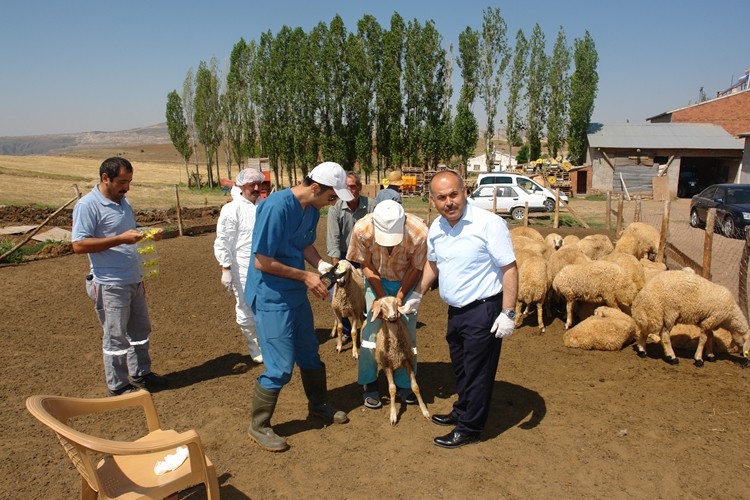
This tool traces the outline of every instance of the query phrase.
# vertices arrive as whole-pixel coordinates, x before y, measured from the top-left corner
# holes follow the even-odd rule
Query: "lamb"
[[[523,250],[528,250],[532,251],[538,255],[546,257],[550,250],[548,246],[544,241],[539,241],[525,236],[517,235],[512,238],[512,242],[514,250],[514,253]]]
[[[614,246],[611,241],[606,235],[600,234],[593,234],[585,237],[577,243],[577,248],[580,250],[591,259],[595,260],[614,251]]]
[[[553,280],[552,285],[555,292],[566,299],[566,330],[573,325],[573,310],[577,301],[606,305],[628,310],[638,292],[636,286],[626,271],[613,262],[603,261],[593,261],[585,264],[572,264],[564,267]]]
[[[540,334],[546,333],[543,314],[543,307],[549,288],[549,283],[547,275],[547,264],[545,258],[527,250],[521,250],[515,254],[519,273],[517,300],[515,310],[515,324],[516,328],[520,327],[524,318],[530,314],[531,303],[536,303],[538,325]],[[521,309],[525,303],[526,309],[522,314]]]
[[[575,247],[580,240],[580,237],[570,234],[572,235],[567,235],[563,237],[563,241],[562,246]]]
[[[590,350],[619,351],[636,337],[636,325],[633,319],[625,313],[617,309],[605,306],[600,306],[594,311],[594,315],[588,318],[564,333],[563,342],[566,347]]]
[[[550,284],[562,268],[571,264],[584,264],[592,261],[586,255],[575,247],[576,246],[571,247],[564,245],[557,251],[550,255],[547,265],[548,280]]]
[[[633,222],[624,229],[616,243],[615,248],[620,252],[632,254],[639,260],[645,257],[653,261],[659,249],[660,238],[660,234],[658,230],[649,224],[640,222]]]
[[[561,248],[563,244],[563,240],[562,236],[557,233],[550,233],[545,237],[545,241],[552,251],[556,251]]]
[[[637,326],[637,353],[641,358],[646,356],[646,341],[650,334],[660,335],[666,361],[673,365],[680,363],[671,346],[670,334],[676,324],[696,325],[702,329],[694,356],[694,364],[699,367],[704,365],[703,354],[705,346],[707,361],[715,361],[712,338],[714,330],[720,327],[728,331],[743,355],[742,366],[747,366],[750,353],[750,333],[747,320],[735,300],[731,292],[725,287],[714,283],[694,273],[680,270],[662,272],[648,281],[635,299],[632,306],[632,314]]]
[[[397,411],[395,406],[396,388],[393,373],[399,368],[404,367],[411,381],[411,388],[417,398],[423,416],[429,420],[430,416],[421,396],[414,372],[414,355],[407,331],[400,318],[404,308],[397,305],[397,299],[392,296],[385,296],[373,302],[371,322],[378,318],[382,319],[380,329],[377,333],[375,356],[378,366],[384,370],[388,382],[390,398],[390,423],[395,426],[397,422]]]
[[[349,318],[351,326],[352,356],[357,360],[359,355],[358,346],[358,339],[362,326],[365,307],[364,284],[363,279],[359,271],[347,260],[341,260],[337,265],[337,275],[341,276],[335,282],[331,304],[335,316],[334,325],[331,332],[331,337],[337,337],[336,349],[339,354],[342,350],[343,328],[342,318]]]
[[[645,282],[649,281],[655,276],[667,270],[666,264],[662,263],[654,262],[646,258],[641,258],[639,261],[643,269],[644,273],[644,278]]]

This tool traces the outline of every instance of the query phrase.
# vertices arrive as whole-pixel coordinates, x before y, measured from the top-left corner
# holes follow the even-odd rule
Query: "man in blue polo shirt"
[[[323,419],[327,424],[348,422],[346,413],[334,409],[327,401],[326,369],[320,357],[308,291],[321,299],[328,299],[328,291],[319,274],[305,269],[305,260],[322,274],[334,267],[322,259],[314,245],[321,207],[333,205],[339,198],[347,202],[353,198],[346,185],[346,173],[338,163],[324,162],[314,168],[299,185],[272,194],[257,208],[252,247],[252,251],[245,291],[246,302],[251,308],[256,319],[257,331],[263,355],[265,371],[257,378],[252,401],[252,416],[247,435],[268,451],[285,451],[288,447],[286,439],[276,434],[269,425],[282,387],[290,381],[295,363],[299,368],[310,414]]]
[[[167,385],[167,379],[152,372],[149,351],[149,337],[151,327],[136,244],[144,237],[144,233],[136,229],[136,222],[132,208],[125,197],[133,177],[133,167],[127,159],[114,157],[104,161],[99,168],[100,181],[91,192],[79,200],[73,211],[72,246],[76,254],[88,254],[91,272],[86,278],[87,293],[94,302],[97,315],[103,329],[103,356],[105,376],[110,395],[117,395],[143,388],[157,388]],[[160,239],[161,231],[154,233],[154,239]]]

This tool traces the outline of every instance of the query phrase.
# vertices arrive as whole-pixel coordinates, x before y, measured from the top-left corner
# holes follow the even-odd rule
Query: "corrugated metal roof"
[[[662,123],[655,124],[591,124],[587,134],[590,147],[601,148],[652,149],[701,149],[724,150],[744,150],[744,142],[735,138],[718,125],[708,124]]]

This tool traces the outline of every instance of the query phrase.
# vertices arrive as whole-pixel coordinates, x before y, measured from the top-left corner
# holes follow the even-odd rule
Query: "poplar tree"
[[[200,62],[196,75],[195,105],[194,116],[198,140],[204,147],[206,157],[207,183],[210,188],[214,187],[213,165],[222,139],[220,127],[221,118],[219,98],[219,89],[215,59],[211,60],[211,69],[204,61]]]
[[[181,99],[175,89],[168,94],[166,113],[166,119],[170,138],[174,146],[184,161],[186,173],[186,181],[189,187],[190,174],[188,168],[188,162],[193,153],[190,143],[189,134]]]
[[[463,82],[456,107],[456,114],[453,126],[453,137],[454,151],[463,166],[467,165],[468,160],[474,153],[478,138],[478,126],[477,121],[472,111],[472,107],[475,100],[478,88],[479,48],[479,33],[467,26],[464,31],[459,34],[459,39],[457,65],[460,69]]]
[[[570,116],[568,140],[569,152],[572,164],[581,165],[586,160],[587,134],[588,124],[593,113],[594,103],[598,89],[598,75],[597,70],[598,56],[594,41],[587,30],[583,39],[575,39],[573,58],[575,68],[571,79],[570,102]]]
[[[194,75],[193,70],[191,67],[187,73],[183,85],[182,104],[192,151],[192,156],[195,162],[195,180],[194,184],[200,189],[201,183],[199,169],[199,163],[197,145],[197,134],[194,117]],[[188,187],[191,187],[192,183],[189,176],[188,181]]]
[[[527,109],[527,130],[526,135],[529,146],[529,159],[533,161],[541,156],[541,139],[547,111],[548,87],[548,59],[545,53],[545,36],[540,27],[537,23],[533,30],[529,45],[530,51],[528,71],[526,83],[528,108]]]
[[[549,105],[549,112],[547,120],[547,146],[551,156],[556,158],[566,139],[566,123],[568,114],[569,88],[570,51],[568,47],[563,27],[561,26],[558,32],[550,61],[548,81],[550,94]]]
[[[377,81],[376,96],[376,135],[378,166],[378,172],[382,171],[385,167],[401,165],[403,158],[401,152],[403,132],[402,120],[403,112],[401,81],[402,82],[405,29],[404,21],[398,13],[394,13],[390,21],[390,27],[383,35],[383,58],[379,77]]]
[[[508,79],[508,98],[506,102],[506,122],[505,127],[506,137],[508,141],[508,152],[511,156],[513,146],[518,146],[521,142],[521,132],[524,128],[522,114],[524,102],[524,97],[522,93],[527,73],[527,63],[529,48],[528,42],[522,30],[519,29],[516,34],[516,39],[511,67]]]
[[[504,74],[510,59],[510,52],[507,45],[506,24],[500,13],[500,8],[488,8],[483,11],[483,19],[480,43],[480,64],[479,69],[480,95],[483,101],[487,120],[484,136],[487,161],[489,168],[493,159],[492,154],[492,140],[495,130],[495,120]]]

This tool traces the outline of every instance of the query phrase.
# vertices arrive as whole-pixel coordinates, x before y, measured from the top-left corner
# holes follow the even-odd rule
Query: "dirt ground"
[[[681,364],[672,367],[661,360],[661,347],[651,344],[648,359],[639,359],[629,347],[618,353],[567,349],[562,345],[563,322],[558,315],[541,337],[531,319],[504,343],[488,424],[481,443],[452,451],[434,447],[431,439],[448,431],[425,420],[415,406],[400,406],[398,426],[391,427],[385,410],[364,410],[356,377],[356,364],[348,348],[338,356],[329,334],[333,319],[328,303],[312,299],[321,356],[327,365],[330,402],[349,413],[349,424],[327,427],[307,416],[306,403],[298,373],[282,392],[273,421],[276,432],[287,437],[292,449],[284,453],[264,452],[246,438],[253,384],[263,367],[252,363],[234,319],[234,299],[223,291],[212,251],[213,233],[159,241],[160,274],[146,282],[153,327],[151,350],[155,371],[170,377],[171,387],[153,395],[164,428],[197,429],[219,476],[222,499],[319,498],[543,498],[750,498],[750,470],[748,413],[750,372],[739,367],[736,358],[724,356],[700,369],[692,365],[690,352],[679,352]],[[79,493],[79,476],[50,431],[32,418],[23,405],[26,397],[36,393],[100,398],[106,391],[101,360],[101,331],[83,285],[88,263],[85,256],[70,255],[0,268],[0,367],[0,403],[2,498],[75,498]],[[446,413],[457,396],[445,341],[446,308],[435,291],[425,297],[419,316],[419,383],[430,413]],[[128,415],[117,414],[85,425],[110,437],[132,438],[144,429]],[[204,498],[202,487],[183,492],[180,498]],[[586,234],[585,230],[567,229],[558,232]],[[317,242],[325,244],[322,225]],[[381,394],[388,392],[381,374]]]

